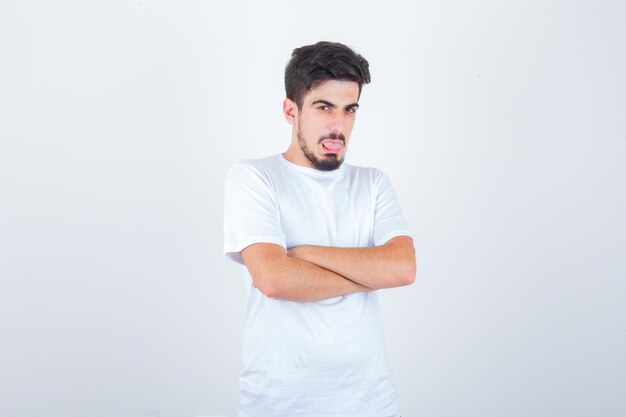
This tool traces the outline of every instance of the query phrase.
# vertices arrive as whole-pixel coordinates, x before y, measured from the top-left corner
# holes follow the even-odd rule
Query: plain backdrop
[[[623,1],[197,1],[1,1],[0,23],[0,417],[160,417],[235,416],[245,295],[240,268],[222,256],[223,179],[228,168],[238,159],[262,157],[287,150],[291,131],[281,114],[284,68],[294,48],[322,40],[340,41],[354,48],[371,62],[372,84],[365,86],[346,161],[352,164],[378,167],[390,175],[408,223],[417,237],[418,275],[414,285],[379,292],[389,361],[404,417],[555,417],[626,417],[626,7]]]

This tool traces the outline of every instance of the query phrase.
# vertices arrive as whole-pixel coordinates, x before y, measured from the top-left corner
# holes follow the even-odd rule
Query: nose
[[[332,132],[340,133],[344,132],[344,128],[346,123],[346,116],[343,112],[339,111],[333,112],[333,114],[331,117],[330,125],[329,127]]]

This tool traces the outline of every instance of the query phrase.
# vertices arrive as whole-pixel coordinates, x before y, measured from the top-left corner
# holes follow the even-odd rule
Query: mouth
[[[324,153],[329,153],[336,154],[340,153],[343,146],[343,141],[336,139],[329,139],[322,141],[321,145],[323,150],[324,150]]]

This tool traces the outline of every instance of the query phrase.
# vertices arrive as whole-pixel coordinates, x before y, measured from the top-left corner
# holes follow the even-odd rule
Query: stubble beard
[[[300,127],[298,127],[297,136],[298,145],[307,159],[316,169],[324,171],[330,171],[338,169],[344,161],[347,149],[345,147],[345,139],[344,142],[344,151],[342,157],[338,160],[337,154],[327,153],[325,159],[318,159],[309,149],[302,135]],[[332,138],[336,140],[336,137]],[[323,138],[320,140],[327,139]]]

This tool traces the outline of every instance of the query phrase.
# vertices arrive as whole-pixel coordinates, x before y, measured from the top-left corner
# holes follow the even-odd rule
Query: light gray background
[[[225,172],[237,159],[265,156],[287,150],[291,131],[281,114],[284,67],[293,48],[325,39],[345,42],[370,60],[373,83],[365,87],[347,158],[348,163],[380,167],[391,176],[408,222],[417,236],[418,278],[413,286],[380,291],[389,360],[404,416],[547,416],[626,416],[626,168],[626,7],[622,1],[415,1],[220,2],[216,1],[2,1],[0,20],[0,416],[180,417],[235,416],[244,297],[240,270],[222,256],[222,183]]]

